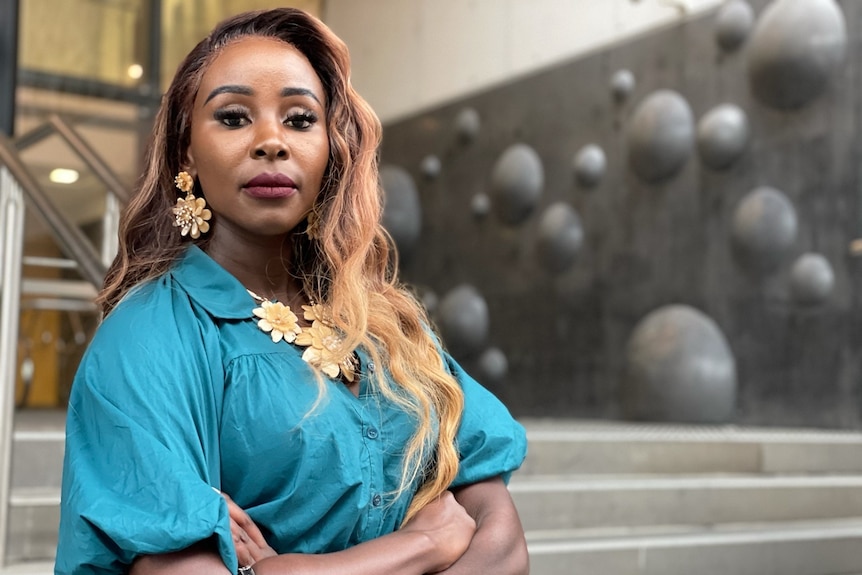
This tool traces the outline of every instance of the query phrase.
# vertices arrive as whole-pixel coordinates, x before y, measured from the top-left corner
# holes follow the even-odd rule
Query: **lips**
[[[283,174],[277,173],[264,173],[253,178],[243,186],[243,191],[252,197],[261,198],[281,198],[290,196],[297,192],[297,187],[294,181],[289,177]]]

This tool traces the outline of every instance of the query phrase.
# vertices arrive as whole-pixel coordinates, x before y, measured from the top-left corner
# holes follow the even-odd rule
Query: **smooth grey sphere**
[[[491,200],[489,196],[483,192],[479,192],[474,195],[471,200],[471,210],[474,216],[478,219],[483,218],[489,214],[491,209]]]
[[[760,275],[772,274],[783,264],[792,249],[796,239],[798,225],[796,212],[791,202],[782,192],[770,187],[760,187],[747,194],[736,208],[733,219],[731,235],[733,244],[733,252],[739,264],[747,271]]]
[[[428,179],[434,179],[438,177],[442,170],[442,164],[440,160],[437,156],[432,154],[432,155],[425,156],[421,162],[420,169],[423,175]]]
[[[835,280],[833,269],[828,260],[823,255],[815,253],[806,253],[799,257],[793,265],[791,273],[791,290],[794,301],[801,305],[816,305],[821,304],[828,300],[834,288]]]
[[[750,4],[744,0],[728,0],[719,10],[716,20],[716,40],[720,48],[728,52],[734,51],[743,44],[750,34],[755,22],[755,14]]]
[[[590,144],[580,149],[574,158],[574,170],[576,178],[579,184],[584,187],[589,188],[595,187],[603,178],[606,172],[607,162],[605,154],[601,147],[594,144]]]
[[[539,261],[550,272],[556,274],[562,273],[572,265],[583,244],[584,233],[580,218],[575,210],[568,204],[564,202],[556,202],[548,207],[544,212],[539,223],[537,247]]]
[[[738,158],[742,155],[748,142],[750,130],[748,120],[744,111],[736,105],[730,104],[723,104],[712,109],[699,122],[697,134],[698,149],[702,162],[707,166],[713,169],[719,170],[727,168]]]
[[[477,353],[484,347],[489,331],[489,314],[487,305],[484,299],[475,287],[464,283],[448,292],[438,306],[437,315],[441,334],[448,349],[457,357],[468,357]]]
[[[693,147],[695,130],[693,114],[686,100],[679,94],[670,90],[661,90],[652,94],[640,103],[630,122],[628,131],[629,157],[630,163],[636,174],[646,182],[655,183],[671,178],[678,173],[687,160]]]
[[[393,238],[400,255],[405,256],[410,253],[420,236],[421,232],[421,207],[418,192],[412,177],[406,170],[397,166],[388,165],[381,168],[381,179],[385,194],[385,201],[382,220],[383,225]]]
[[[629,98],[636,86],[636,80],[634,75],[629,69],[622,69],[617,71],[612,75],[611,82],[611,92],[614,100],[621,103]]]
[[[507,225],[518,225],[528,218],[534,210],[542,194],[544,183],[544,172],[542,162],[535,150],[529,146],[520,143],[512,145],[504,151],[494,166],[491,178],[491,188],[493,199],[493,205],[500,220]]]
[[[844,59],[847,46],[846,24],[840,5],[833,0],[775,0],[765,8],[755,28],[747,50],[748,58],[748,76],[754,94],[763,104],[777,109],[786,110],[798,108],[807,104],[823,92],[830,78]]]
[[[626,417],[634,419],[660,421],[711,423],[726,422],[732,418],[736,404],[737,384],[735,359],[722,331],[712,319],[700,311],[687,305],[668,305],[651,312],[638,323],[629,339],[626,351],[626,363],[622,387],[622,403]]]
[[[479,375],[480,381],[487,384],[492,383],[498,383],[504,379],[508,371],[508,363],[506,355],[497,347],[492,347],[485,350],[478,359]]]
[[[474,109],[469,107],[461,110],[458,114],[455,121],[455,129],[459,139],[464,143],[469,143],[475,140],[479,133],[481,128],[481,120],[478,112]]]
[[[437,294],[433,290],[427,289],[422,292],[421,297],[421,302],[424,307],[429,314],[435,314],[439,304],[439,298]]]

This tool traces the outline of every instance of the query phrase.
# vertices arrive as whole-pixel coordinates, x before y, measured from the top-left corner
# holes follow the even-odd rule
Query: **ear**
[[[188,172],[193,178],[196,178],[196,163],[192,152],[190,148],[189,150],[187,150],[183,164],[181,166],[181,170]]]

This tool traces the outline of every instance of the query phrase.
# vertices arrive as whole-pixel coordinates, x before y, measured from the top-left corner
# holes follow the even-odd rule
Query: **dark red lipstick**
[[[289,177],[283,174],[277,173],[264,173],[253,178],[243,186],[243,191],[253,197],[266,199],[287,197],[297,192],[297,187],[294,181]]]

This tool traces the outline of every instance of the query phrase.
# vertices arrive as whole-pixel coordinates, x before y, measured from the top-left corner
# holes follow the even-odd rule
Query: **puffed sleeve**
[[[456,439],[461,459],[459,473],[451,486],[455,487],[470,484],[501,475],[507,483],[513,471],[520,467],[526,455],[527,444],[525,430],[511,415],[506,407],[490,392],[469,375],[449,355],[444,353],[444,358],[450,372],[461,384],[464,394],[464,409],[460,426]]]
[[[68,411],[59,536],[55,568],[57,575],[127,573],[131,562],[140,555],[174,552],[202,541],[212,542],[230,571],[236,572],[237,561],[232,543],[226,503],[213,488],[219,486],[220,461],[218,437],[218,423],[223,389],[218,358],[208,357],[219,352],[208,345],[209,335],[186,301],[184,306],[172,289],[153,289],[132,295],[106,318],[82,361],[73,385]]]

